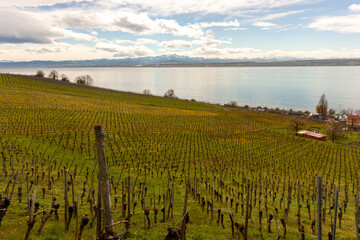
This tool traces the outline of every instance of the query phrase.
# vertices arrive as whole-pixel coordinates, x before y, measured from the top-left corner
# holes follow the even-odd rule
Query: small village
[[[335,113],[335,111],[331,109],[328,114],[324,115],[316,113],[312,113],[309,111],[293,111],[292,109],[288,110],[276,108],[270,108],[258,106],[259,107],[250,107],[247,105],[239,108],[247,109],[255,111],[259,111],[290,116],[296,117],[301,119],[305,119],[316,122],[321,123],[326,123],[330,121],[333,121],[341,126],[344,133],[347,132],[357,132],[358,140],[360,139],[360,116],[358,115],[352,114],[345,111],[342,113]],[[306,138],[321,141],[326,141],[327,135],[319,133],[319,128],[310,126],[308,130],[301,130],[296,132],[296,135]],[[225,106],[229,106],[227,103]]]

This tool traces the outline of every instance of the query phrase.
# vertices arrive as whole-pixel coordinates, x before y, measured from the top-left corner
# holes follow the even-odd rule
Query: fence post
[[[112,225],[113,223],[111,204],[110,187],[106,160],[104,142],[104,135],[102,125],[98,124],[94,126],[95,138],[95,145],[97,150],[97,154],[99,171],[99,180],[102,202],[104,210],[104,218],[105,232],[110,235],[114,235],[114,229]]]
[[[320,240],[322,239],[322,180],[321,176],[317,176],[317,239]]]

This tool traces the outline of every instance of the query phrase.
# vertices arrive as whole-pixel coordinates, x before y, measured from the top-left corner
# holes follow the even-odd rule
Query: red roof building
[[[305,138],[312,139],[320,141],[326,141],[326,135],[312,132],[306,131],[305,130],[297,132],[297,135]]]
[[[356,126],[360,126],[360,116],[355,115],[351,115],[347,118],[346,123],[347,125]]]

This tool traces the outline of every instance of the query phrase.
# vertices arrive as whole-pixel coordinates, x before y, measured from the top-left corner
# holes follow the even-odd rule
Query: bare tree
[[[318,104],[316,107],[316,112],[320,115],[321,115],[325,118],[328,111],[327,112],[328,106],[328,100],[327,102],[325,94],[321,94],[323,95],[321,96]]]
[[[44,77],[45,75],[44,71],[42,70],[37,70],[37,72],[35,76],[38,77]]]
[[[238,107],[238,103],[235,101],[231,101],[228,103],[224,104],[225,106],[230,107]]]
[[[177,98],[175,94],[175,91],[173,89],[169,89],[164,95],[164,97],[171,98]]]
[[[60,78],[62,81],[69,82],[70,80],[69,79],[65,74],[61,74]]]
[[[334,109],[332,108],[330,108],[328,112],[330,116],[331,115],[332,115],[336,113]]]
[[[296,133],[300,130],[306,126],[306,122],[303,119],[299,118],[295,118],[291,119],[289,126],[288,126],[291,132],[295,132]]]
[[[143,92],[144,95],[151,95],[151,93],[150,89],[144,89]]]
[[[353,114],[354,113],[354,109],[350,108],[344,109],[346,108],[342,108],[341,110],[340,108],[340,113],[343,115],[347,115],[348,116]]]
[[[347,111],[348,115],[353,115],[354,111],[352,108],[347,108]]]
[[[56,70],[52,70],[49,75],[49,79],[50,78],[54,80],[58,80],[59,78],[59,74]]]
[[[87,75],[81,75],[83,76],[79,76],[75,78],[75,82],[79,84],[90,85],[91,85],[93,84],[93,80],[91,76]]]
[[[334,142],[337,138],[342,137],[344,136],[343,127],[344,126],[340,123],[333,121],[335,120],[330,120],[325,130],[329,138]]]

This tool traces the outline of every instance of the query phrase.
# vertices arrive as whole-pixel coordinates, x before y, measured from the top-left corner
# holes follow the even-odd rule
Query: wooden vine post
[[[338,206],[339,190],[336,191],[335,204],[334,218],[334,222],[332,232],[332,240],[335,240],[336,228],[337,212]]]
[[[112,214],[111,204],[110,187],[109,179],[107,170],[107,166],[105,153],[104,140],[104,135],[102,125],[98,124],[94,126],[95,138],[95,145],[97,150],[97,154],[99,171],[99,180],[102,202],[104,213],[104,221],[105,233],[110,235],[114,235],[113,221]]]
[[[180,239],[182,240],[186,240],[186,228],[188,212],[187,207],[188,194],[190,189],[190,183],[188,180],[186,183],[185,198],[184,203],[183,214],[181,224],[181,234]]]
[[[248,180],[247,186],[247,190],[246,207],[245,221],[244,232],[245,232],[244,239],[247,240],[248,238],[248,226],[249,210],[249,205],[250,189],[250,183]]]
[[[64,218],[65,224],[65,232],[69,231],[68,230],[68,224],[67,226],[68,218],[68,204],[69,206],[68,200],[68,195],[67,197],[68,192],[67,189],[68,191],[67,180],[67,171],[65,167],[64,168],[64,200],[65,214]]]
[[[317,239],[320,240],[322,239],[322,179],[319,175],[317,178]]]

